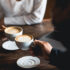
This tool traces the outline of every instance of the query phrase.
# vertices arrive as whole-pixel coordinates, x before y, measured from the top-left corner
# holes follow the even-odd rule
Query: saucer
[[[32,68],[37,67],[40,63],[40,59],[38,57],[28,56],[24,56],[26,57],[22,57],[17,60],[17,65],[22,68]]]
[[[14,41],[7,41],[2,44],[2,48],[4,48],[4,49],[13,51],[14,50],[18,50],[19,49]]]

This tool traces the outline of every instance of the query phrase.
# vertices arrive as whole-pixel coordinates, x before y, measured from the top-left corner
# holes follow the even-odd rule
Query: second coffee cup
[[[14,41],[15,37],[19,35],[22,35],[23,33],[23,29],[21,27],[17,26],[9,26],[11,27],[6,27],[4,31],[6,35],[9,40]]]
[[[25,34],[23,35],[16,36],[15,41],[17,46],[22,50],[28,50],[29,49],[31,44],[32,44],[34,40],[33,36]]]

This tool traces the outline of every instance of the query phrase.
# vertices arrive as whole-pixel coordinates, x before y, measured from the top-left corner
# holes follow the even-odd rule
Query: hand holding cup
[[[32,51],[35,56],[41,56],[45,58],[46,59],[48,59],[48,54],[49,56],[53,47],[50,45],[50,43],[44,41],[36,40],[34,42],[34,46],[32,47]]]
[[[16,36],[15,41],[18,47],[22,50],[29,50],[30,47],[34,40],[33,36],[31,35],[23,34],[25,35],[22,35]]]

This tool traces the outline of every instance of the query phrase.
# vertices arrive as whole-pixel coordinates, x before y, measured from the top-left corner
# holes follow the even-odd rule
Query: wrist
[[[46,47],[46,44],[45,46],[45,50],[48,55],[50,55],[51,52],[53,48],[52,45],[51,46],[48,42]]]

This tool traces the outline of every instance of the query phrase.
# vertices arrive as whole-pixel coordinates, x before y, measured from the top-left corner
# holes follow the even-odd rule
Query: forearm
[[[42,19],[37,16],[34,15],[36,14],[30,14],[28,15],[21,16],[13,17],[5,17],[4,20],[5,25],[28,25],[37,24],[41,22],[42,22],[43,18]]]
[[[4,24],[7,25],[24,25],[25,23],[23,17],[23,16],[19,17],[5,17],[4,20]]]
[[[70,56],[69,52],[63,52],[57,49],[53,48],[50,55],[50,64],[52,64],[62,69],[67,68],[69,68],[70,60]]]

